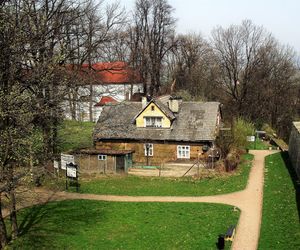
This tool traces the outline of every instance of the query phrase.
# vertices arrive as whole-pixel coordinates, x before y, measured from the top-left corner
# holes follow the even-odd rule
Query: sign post
[[[255,135],[253,136],[247,136],[247,141],[250,142],[254,142],[254,149],[256,149],[256,136]]]
[[[61,154],[61,169],[66,170],[66,165],[70,163],[71,163],[75,164],[75,160],[73,155],[63,154]]]
[[[78,165],[75,164],[71,162],[71,163],[66,164],[66,190],[68,190],[68,180],[71,181],[75,181],[76,183],[76,189],[77,193],[79,190],[78,173]]]

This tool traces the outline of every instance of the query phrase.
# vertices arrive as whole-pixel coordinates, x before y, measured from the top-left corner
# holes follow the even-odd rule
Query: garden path
[[[30,205],[44,203],[55,200],[78,199],[100,200],[105,201],[132,202],[196,202],[215,203],[228,204],[237,207],[241,210],[241,214],[239,220],[236,231],[235,238],[232,245],[232,250],[253,250],[257,249],[259,237],[262,212],[263,191],[264,171],[264,160],[267,155],[278,152],[279,151],[257,150],[253,150],[249,152],[254,155],[253,164],[250,173],[247,186],[243,191],[236,192],[228,194],[211,196],[188,197],[170,196],[127,196],[105,195],[84,194],[61,192],[54,192],[42,189],[36,189],[36,194]],[[29,206],[26,197],[24,200],[24,204],[20,203],[19,208]],[[4,210],[3,212],[4,216],[8,215],[8,211]]]

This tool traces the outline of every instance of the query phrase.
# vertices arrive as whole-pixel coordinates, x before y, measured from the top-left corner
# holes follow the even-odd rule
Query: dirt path
[[[253,250],[257,249],[260,231],[260,227],[262,212],[263,186],[264,174],[264,157],[278,151],[254,150],[249,152],[254,155],[254,159],[247,186],[245,190],[233,193],[222,195],[194,197],[162,196],[126,196],[104,195],[83,194],[60,192],[51,192],[41,189],[37,189],[35,196],[37,197],[32,197],[32,204],[40,204],[55,200],[80,199],[127,202],[195,202],[216,203],[227,204],[238,207],[241,211],[235,237],[232,246],[232,250]],[[28,206],[28,203],[24,203],[20,202],[19,208]],[[8,211],[4,210],[4,216],[8,214]]]

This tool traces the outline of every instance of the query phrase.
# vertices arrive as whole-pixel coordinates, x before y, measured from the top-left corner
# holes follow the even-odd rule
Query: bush
[[[240,157],[238,152],[234,150],[230,152],[226,157],[225,162],[225,166],[226,172],[232,171],[232,170],[236,169],[236,168],[238,165],[240,161]]]
[[[235,148],[241,150],[245,150],[248,144],[247,137],[248,136],[254,135],[255,131],[255,129],[254,124],[245,120],[241,118],[238,118],[234,123],[233,130],[232,128],[233,136],[233,143],[232,148]]]

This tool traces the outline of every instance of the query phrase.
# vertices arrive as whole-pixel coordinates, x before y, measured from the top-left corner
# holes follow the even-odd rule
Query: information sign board
[[[61,154],[61,169],[66,170],[66,165],[71,163],[75,164],[74,156],[72,155],[65,154]]]
[[[53,164],[54,168],[57,169],[59,168],[59,164],[58,161],[54,161]]]
[[[247,136],[247,141],[250,142],[254,142],[255,140],[255,136]]]
[[[65,167],[67,167],[66,169],[66,173],[67,177],[76,178],[77,178],[77,167],[75,166],[69,165],[69,164]]]

